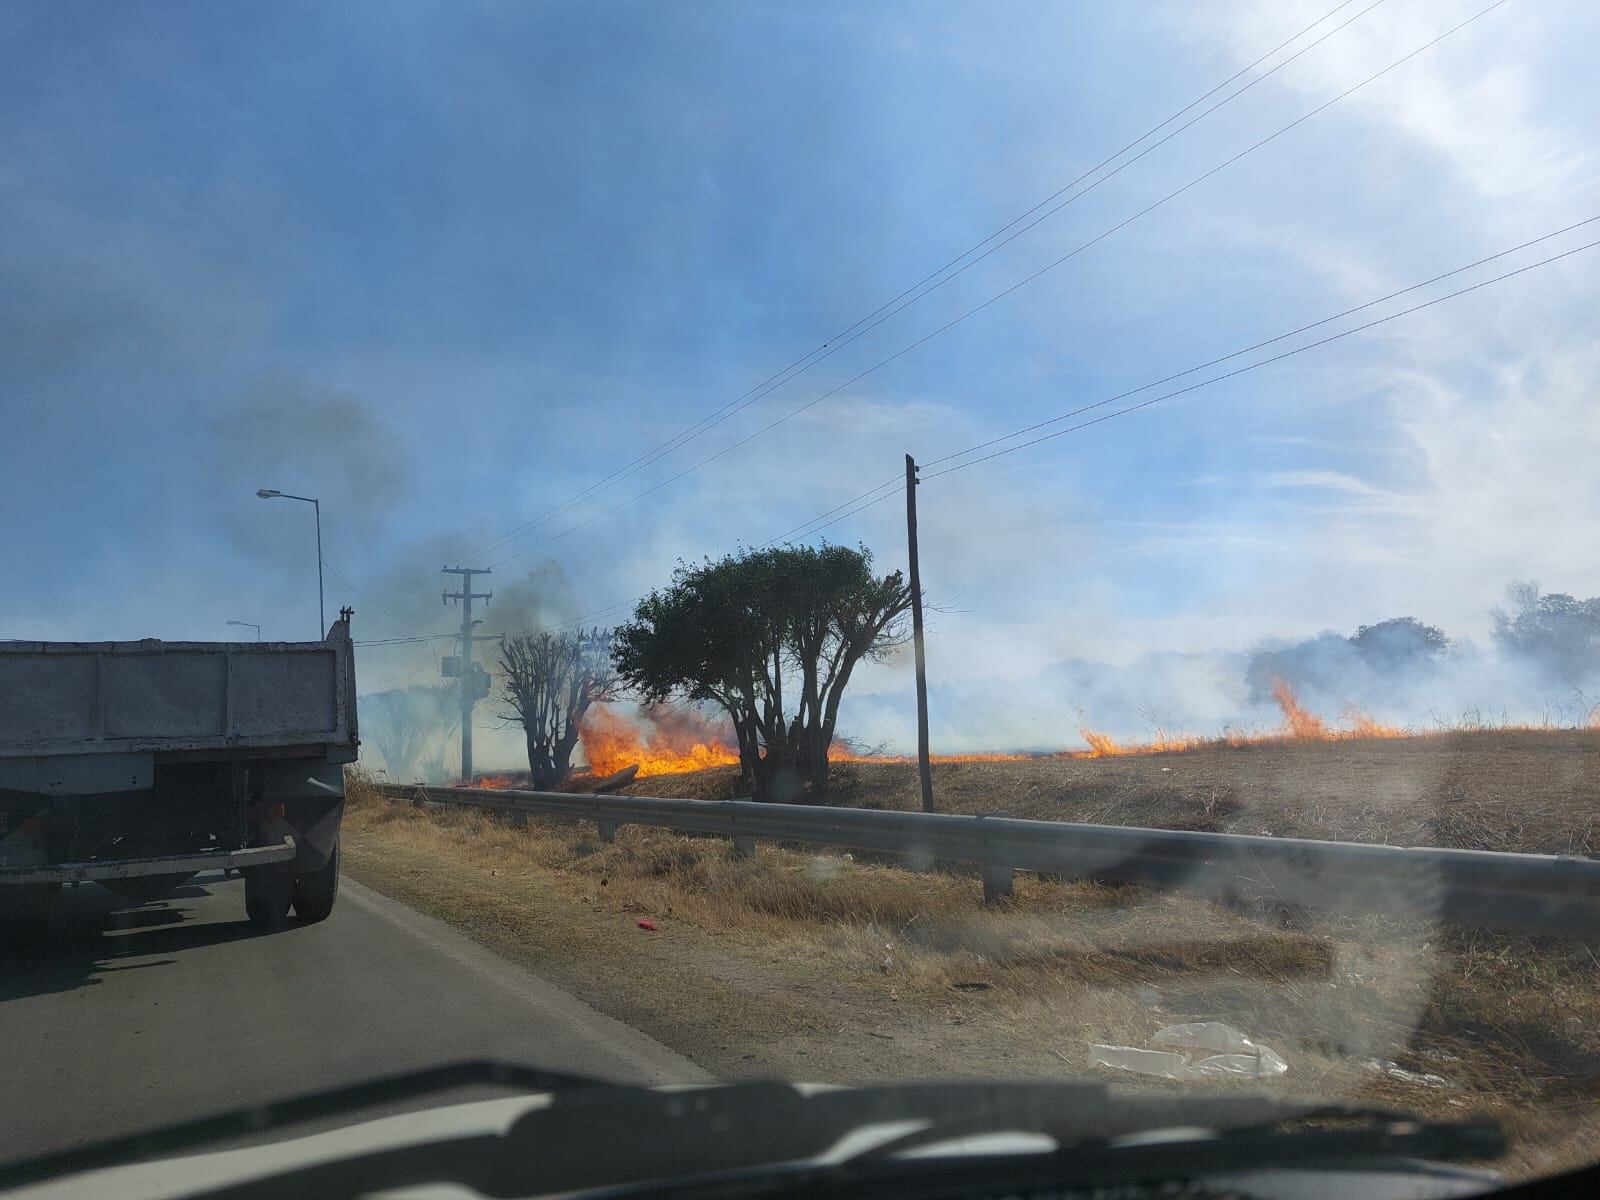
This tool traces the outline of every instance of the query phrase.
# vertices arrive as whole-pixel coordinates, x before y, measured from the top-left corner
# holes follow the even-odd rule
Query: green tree
[[[823,801],[828,789],[828,751],[835,734],[839,704],[855,668],[864,659],[878,658],[903,641],[911,594],[900,572],[878,577],[867,549],[823,545],[748,551],[692,567],[681,563],[670,585],[640,602],[631,621],[615,630],[613,660],[622,679],[647,702],[679,697],[722,707],[734,724],[744,777],[757,799],[784,801]]]
[[[503,718],[523,726],[532,785],[541,790],[557,786],[568,778],[572,753],[578,741],[582,718],[594,702],[615,699],[621,685],[610,663],[611,634],[595,630],[590,632],[522,634],[505,639],[499,665],[504,680],[501,697],[508,709]]]
[[[1600,672],[1600,597],[1579,600],[1565,593],[1542,594],[1534,582],[1517,582],[1507,588],[1508,609],[1497,607],[1491,610],[1495,638],[1503,650],[1531,662],[1553,679],[1576,686]]]
[[[1349,641],[1365,660],[1379,668],[1403,667],[1440,657],[1449,647],[1449,638],[1442,630],[1410,616],[1386,620],[1373,625],[1361,625]]]

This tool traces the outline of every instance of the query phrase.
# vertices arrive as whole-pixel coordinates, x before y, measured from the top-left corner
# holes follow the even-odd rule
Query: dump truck
[[[87,642],[0,642],[0,922],[28,925],[45,919],[59,889],[92,881],[134,902],[161,899],[201,871],[235,871],[242,875],[248,920],[264,928],[284,927],[291,911],[303,923],[328,917],[337,897],[344,764],[355,761],[359,743],[350,609],[344,609],[320,642],[222,643],[143,641]]]

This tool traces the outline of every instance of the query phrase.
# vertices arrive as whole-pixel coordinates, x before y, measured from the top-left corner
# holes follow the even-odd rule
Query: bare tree
[[[391,780],[403,782],[418,780],[441,783],[446,776],[443,749],[459,728],[459,707],[455,688],[421,685],[361,696],[359,702],[363,733],[376,744]]]
[[[521,634],[504,641],[499,665],[504,678],[501,697],[508,709],[502,717],[523,726],[532,785],[537,789],[549,789],[567,780],[572,752],[578,741],[581,722],[591,703],[615,699],[621,686],[611,662],[611,632],[596,629],[588,632]]]

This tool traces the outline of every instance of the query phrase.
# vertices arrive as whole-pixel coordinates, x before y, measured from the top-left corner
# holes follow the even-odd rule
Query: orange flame
[[[1287,681],[1280,679],[1273,679],[1272,693],[1284,716],[1284,737],[1300,740],[1327,740],[1330,735],[1324,720],[1302,707]]]
[[[710,722],[693,710],[654,710],[648,714],[649,734],[604,704],[592,705],[580,725],[580,741],[592,775],[607,776],[637,763],[640,777],[689,771],[739,763],[738,751]]]
[[[1349,738],[1399,738],[1411,736],[1409,732],[1399,727],[1379,722],[1368,714],[1352,706],[1346,709],[1345,718],[1351,725],[1350,730],[1342,736]]]
[[[738,748],[712,722],[693,710],[659,708],[643,713],[639,722],[629,720],[604,705],[594,705],[584,719],[579,735],[591,773],[605,776],[637,763],[640,777],[684,772],[739,764]],[[1342,718],[1349,728],[1338,728],[1305,707],[1285,680],[1274,679],[1271,691],[1284,716],[1280,729],[1259,733],[1230,733],[1216,737],[1159,733],[1148,741],[1123,743],[1100,731],[1079,727],[1079,733],[1089,748],[1045,753],[993,752],[930,755],[932,763],[1007,762],[1090,759],[1179,752],[1217,745],[1242,746],[1289,741],[1336,741],[1367,738],[1396,738],[1410,736],[1405,729],[1381,722],[1356,707],[1347,708]],[[830,748],[829,760],[838,763],[902,764],[916,762],[915,756],[863,753],[840,741]],[[516,786],[508,783],[480,782],[480,786]]]

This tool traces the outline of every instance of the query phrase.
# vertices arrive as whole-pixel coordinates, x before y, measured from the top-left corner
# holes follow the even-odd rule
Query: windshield
[[[1515,1180],[1587,1164],[1599,1143],[1600,570],[1595,565],[1600,202],[1593,149],[1595,6],[1475,0],[1188,4],[104,4],[18,1],[0,17],[0,466],[7,570],[0,603],[0,1163],[277,1101],[269,1136],[289,1137],[294,1096],[475,1058],[629,1083],[1086,1081],[1149,1097],[1255,1096],[1499,1122],[1512,1144],[1492,1168]],[[321,1130],[492,1093],[471,1088],[319,1115]]]

